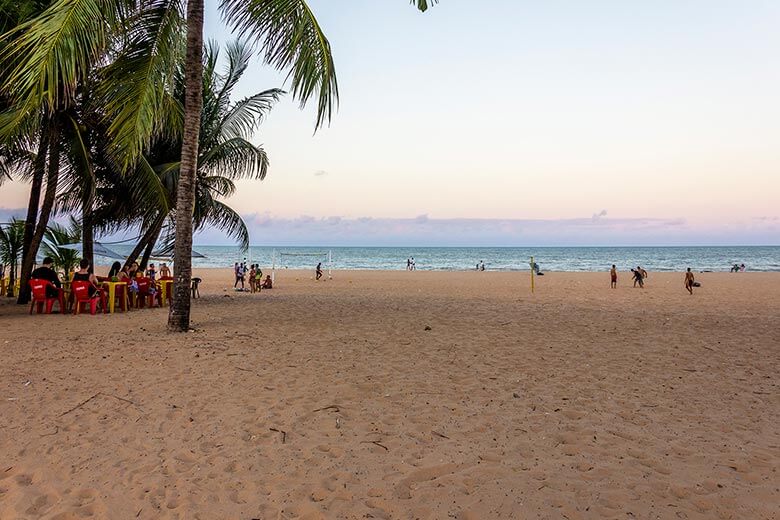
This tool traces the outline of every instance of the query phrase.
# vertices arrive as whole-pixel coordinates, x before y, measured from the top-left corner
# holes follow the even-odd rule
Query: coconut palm
[[[330,45],[305,0],[221,0],[223,16],[240,34],[258,42],[264,54],[264,61],[280,69],[290,69],[293,96],[304,104],[316,93],[318,98],[316,128],[330,120],[334,106],[338,100],[338,88]],[[195,179],[198,151],[198,131],[200,127],[202,72],[203,18],[204,0],[189,0],[187,7],[187,34],[184,127],[180,175],[177,196],[177,215],[188,216],[177,220],[177,232],[174,250],[175,288],[174,301],[170,308],[168,328],[173,331],[185,331],[189,330],[192,233],[189,216],[193,208],[195,195]],[[429,4],[439,0],[410,0],[422,11],[427,10]]]
[[[54,269],[59,270],[66,274],[77,265],[81,257],[78,251],[73,249],[63,247],[61,246],[80,243],[82,236],[81,229],[81,225],[76,219],[71,216],[67,227],[56,222],[49,225],[45,233],[44,240],[42,244],[42,251],[44,255],[52,258]]]
[[[181,17],[181,3],[177,0],[147,0],[143,3],[130,0],[56,0],[46,11],[29,22],[21,25],[16,36],[0,55],[0,62],[8,67],[4,83],[17,108],[0,126],[15,127],[29,114],[58,110],[71,104],[76,97],[79,85],[89,78],[94,66],[116,47],[120,47],[114,67],[118,74],[107,76],[118,80],[107,84],[102,102],[111,124],[110,131],[118,161],[126,168],[132,167],[155,135],[164,130],[166,120],[176,116],[170,101],[169,76],[177,48],[174,34],[182,19],[186,19],[185,94],[182,150],[176,202],[175,294],[169,317],[169,329],[183,331],[189,328],[192,231],[202,96],[203,0],[188,0],[185,17]],[[306,0],[222,0],[220,6],[224,20],[243,37],[257,43],[264,62],[280,70],[289,70],[292,95],[303,105],[313,98],[317,99],[316,129],[329,120],[338,101],[338,88],[330,45]],[[138,38],[148,51],[122,52],[123,45]],[[423,11],[438,0],[410,0],[411,4]]]
[[[9,282],[7,292],[7,297],[13,297],[17,271],[22,251],[24,231],[24,221],[13,219],[10,223],[0,227],[0,260],[8,266],[9,278]]]

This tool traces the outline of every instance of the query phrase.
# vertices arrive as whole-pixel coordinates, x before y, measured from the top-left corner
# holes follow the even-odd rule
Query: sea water
[[[695,271],[727,271],[735,264],[745,264],[748,271],[780,271],[780,246],[676,247],[274,247],[253,246],[247,252],[232,246],[197,246],[193,248],[206,257],[193,259],[193,267],[231,267],[236,262],[258,263],[263,268],[271,267],[295,269],[312,269],[320,262],[327,267],[329,252],[333,269],[386,270],[405,270],[408,259],[413,257],[418,270],[450,271],[475,269],[476,264],[483,261],[487,270],[498,271],[528,270],[532,255],[543,271],[606,271],[615,263],[619,270],[626,270],[639,265],[650,271],[682,271],[689,267]]]

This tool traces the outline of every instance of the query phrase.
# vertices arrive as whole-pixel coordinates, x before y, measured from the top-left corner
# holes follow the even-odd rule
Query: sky
[[[686,0],[651,2],[553,0],[542,2],[519,0],[444,0],[422,15],[405,0],[310,0],[310,4],[332,45],[340,88],[341,106],[329,126],[314,132],[314,108],[301,109],[289,96],[279,102],[253,139],[268,152],[272,164],[265,181],[239,181],[239,191],[227,203],[246,217],[255,245],[659,245],[780,244],[780,67],[776,66],[780,48],[780,1]],[[284,84],[285,76],[255,60],[237,90],[237,98]],[[206,36],[224,43],[233,37],[218,17],[217,2],[207,2]],[[0,206],[8,210],[26,205],[26,186],[0,187]],[[196,238],[196,244],[230,244],[229,239],[209,230]]]

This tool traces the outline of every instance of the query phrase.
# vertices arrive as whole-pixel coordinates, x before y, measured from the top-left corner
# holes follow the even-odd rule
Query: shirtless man
[[[685,282],[684,282],[686,290],[692,295],[693,294],[694,274],[692,273],[690,268],[687,268],[687,272],[685,274]]]
[[[611,270],[610,268],[611,286],[612,289],[616,288],[617,284],[617,272],[616,267],[613,263]]]

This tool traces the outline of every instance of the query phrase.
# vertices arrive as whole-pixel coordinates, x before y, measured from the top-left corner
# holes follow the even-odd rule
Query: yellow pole
[[[531,273],[531,290],[533,294],[534,292],[534,258],[533,255],[530,259]]]

